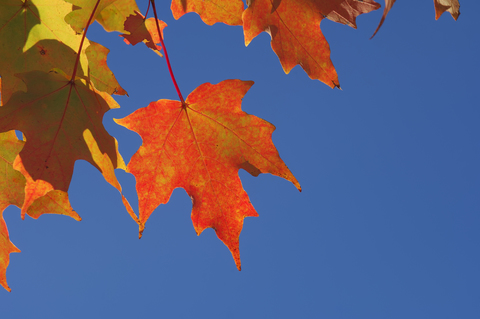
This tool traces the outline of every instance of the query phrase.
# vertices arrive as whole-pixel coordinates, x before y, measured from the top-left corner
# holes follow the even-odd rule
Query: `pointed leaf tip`
[[[330,57],[330,48],[319,27],[321,21],[325,18],[356,28],[356,16],[378,9],[380,5],[372,0],[357,1],[349,0],[322,1],[310,0],[284,0],[280,1],[262,0],[251,0],[242,17],[243,21],[245,44],[248,45],[256,36],[265,31],[270,34],[272,48],[280,60],[283,70],[287,74],[297,65],[301,66],[310,78],[318,80],[333,88],[340,87],[337,74]]]
[[[451,14],[455,21],[456,20],[457,20],[460,14],[460,5],[458,0],[434,0],[435,10],[435,19],[438,20],[443,13],[447,11]]]
[[[6,276],[6,271],[10,261],[10,253],[17,253],[21,251],[10,241],[9,236],[8,230],[5,222],[3,218],[3,211],[9,204],[5,205],[1,204],[0,207],[0,285],[10,292],[11,290],[7,283]]]
[[[388,13],[392,7],[396,0],[385,0],[385,6],[383,14],[381,20],[374,33],[371,37],[370,39],[372,39],[376,34],[379,30],[383,24]]]

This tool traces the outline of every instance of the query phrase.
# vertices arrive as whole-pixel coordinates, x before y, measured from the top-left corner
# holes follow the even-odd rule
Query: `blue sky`
[[[461,15],[456,23],[447,12],[435,22],[433,1],[397,2],[374,40],[369,40],[381,17],[382,10],[359,17],[357,30],[326,20],[320,26],[329,43],[342,90],[333,90],[318,81],[311,81],[299,66],[285,76],[264,32],[245,48],[241,27],[206,26],[195,13],[174,21],[167,1],[156,4],[160,17],[169,25],[165,30],[165,41],[179,85],[184,96],[203,83],[234,79],[256,81],[243,100],[242,109],[274,124],[277,128],[272,137],[282,157],[304,189],[300,194],[291,183],[269,174],[253,177],[241,170],[241,181],[260,217],[246,219],[240,241],[242,272],[238,272],[229,251],[210,229],[197,238],[190,219],[191,201],[182,189],[175,190],[169,203],[158,208],[148,220],[142,240],[137,239],[137,226],[124,209],[118,192],[104,181],[100,173],[87,162],[77,161],[70,191],[71,204],[83,219],[80,223],[66,217],[51,215],[21,220],[18,208],[10,207],[3,213],[13,242],[23,253],[12,255],[7,277],[12,293],[0,289],[0,310],[3,318],[363,318],[478,318],[480,311],[480,234],[480,107],[478,96],[480,47],[476,14],[480,9],[476,1],[461,1]],[[123,108],[108,112],[103,120],[109,132],[119,140],[121,152],[127,161],[142,143],[138,135],[112,122],[157,99],[178,99],[164,61],[143,45],[127,46],[115,33],[108,34],[95,24],[87,37],[112,49],[107,62],[131,97],[116,98]],[[131,203],[136,206],[133,177],[121,171],[117,174]]]

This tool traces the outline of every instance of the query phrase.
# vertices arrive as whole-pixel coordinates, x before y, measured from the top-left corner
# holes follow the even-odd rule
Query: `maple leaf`
[[[25,191],[32,187],[33,182],[28,175],[26,179],[22,173],[24,173],[18,154],[25,144],[24,140],[19,142],[13,130],[5,133],[0,133],[0,159],[3,163],[0,167],[0,283],[6,290],[10,291],[6,281],[6,269],[9,263],[9,254],[13,252],[21,252],[10,240],[6,224],[3,218],[3,210],[10,205],[14,205],[22,208],[22,219],[25,213],[35,219],[45,213],[67,215],[77,220],[81,220],[77,213],[72,209],[68,199],[68,194],[61,191],[44,188],[44,193],[40,194],[38,189],[36,195],[25,199]]]
[[[272,48],[279,58],[284,71],[288,74],[299,63],[311,79],[318,79],[333,88],[339,86],[338,77],[330,57],[330,48],[319,27],[320,23],[325,17],[333,21],[346,24],[356,29],[356,17],[360,14],[369,12],[377,9],[381,6],[372,0],[359,1],[355,0],[275,0],[251,0],[243,14],[243,22],[245,42],[247,46],[257,35],[264,31],[270,34]]]
[[[190,94],[183,105],[180,101],[164,100],[157,101],[116,122],[138,133],[143,140],[143,144],[133,156],[126,170],[136,176],[139,201],[140,233],[155,208],[168,202],[173,190],[178,187],[184,188],[192,200],[193,204],[191,216],[194,227],[198,235],[206,228],[213,228],[218,236],[230,250],[240,271],[239,237],[245,216],[258,216],[241,184],[237,171],[242,168],[254,176],[263,173],[270,173],[284,178],[290,181],[301,191],[299,183],[281,159],[271,139],[275,126],[241,110],[241,100],[252,85],[252,81],[227,80],[215,85],[208,83],[202,84]]]
[[[220,22],[230,25],[242,25],[242,14],[244,10],[244,3],[240,0],[172,0],[171,6],[171,10],[174,17],[177,20],[185,14],[191,12],[197,13],[206,24],[211,25]]]
[[[125,32],[124,27],[123,29],[125,19],[130,15],[139,10],[135,0],[101,0],[98,5],[91,23],[96,20],[101,25],[108,31],[114,31]],[[83,29],[87,26],[87,23],[96,5],[98,0],[65,0],[73,5],[73,10],[65,16],[65,20],[77,33],[81,33]]]
[[[452,16],[455,20],[457,20],[460,14],[460,5],[458,0],[434,0],[435,10],[435,15],[436,13],[435,19],[439,19],[440,16],[446,11],[448,11]]]
[[[131,15],[125,20],[125,24],[124,26],[125,30],[129,34],[123,34],[119,36],[124,37],[124,41],[128,44],[135,45],[140,42],[144,42],[146,46],[153,50],[160,55],[161,46],[156,44],[161,42],[160,37],[158,33],[155,21],[155,18],[146,19],[140,12],[136,11],[135,14]],[[159,25],[161,34],[163,39],[163,30],[167,25],[164,21],[158,20]]]
[[[34,71],[18,75],[27,84],[27,92],[16,92],[5,105],[0,108],[0,133],[14,129],[22,131],[26,137],[26,143],[20,154],[25,169],[31,175],[33,180],[40,180],[50,183],[54,189],[67,191],[73,174],[74,162],[78,159],[83,159],[96,166],[83,137],[84,130],[89,129],[98,143],[103,153],[107,153],[116,167],[122,166],[123,161],[118,153],[115,139],[108,134],[103,126],[102,121],[104,113],[110,109],[119,107],[110,95],[90,88],[80,79],[71,81],[63,75],[52,72],[48,73]]]

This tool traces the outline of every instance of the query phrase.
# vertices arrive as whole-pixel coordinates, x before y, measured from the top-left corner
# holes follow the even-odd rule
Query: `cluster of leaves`
[[[192,221],[197,234],[211,227],[230,250],[240,270],[239,237],[245,216],[258,216],[238,178],[238,169],[244,169],[255,177],[262,173],[271,173],[290,181],[301,191],[299,183],[281,159],[272,141],[273,125],[241,110],[242,99],[254,82],[227,80],[217,84],[204,83],[184,99],[176,83],[163,42],[163,30],[167,25],[158,19],[153,0],[148,3],[147,15],[151,7],[155,17],[147,19],[141,14],[135,0],[0,0],[0,157],[3,161],[0,174],[0,283],[7,291],[6,272],[10,253],[20,251],[10,241],[2,210],[11,204],[21,208],[21,217],[37,218],[46,213],[65,215],[81,220],[69,203],[68,192],[75,161],[81,159],[88,161],[102,173],[106,181],[123,193],[114,173],[114,169],[123,169],[135,176],[139,202],[138,215],[122,194],[122,199],[127,211],[139,226],[141,236],[148,218],[159,205],[167,203],[174,188],[183,187],[192,199]],[[299,64],[311,79],[317,79],[331,87],[340,87],[337,74],[330,59],[330,49],[318,25],[325,18],[356,28],[357,15],[378,9],[381,5],[371,0],[249,0],[246,9],[242,0],[172,0],[171,9],[176,19],[189,12],[196,12],[206,24],[222,23],[243,26],[246,46],[262,31],[270,34],[272,47],[286,73]],[[107,31],[120,32],[126,43],[133,45],[142,42],[165,58],[180,101],[158,100],[116,122],[141,135],[143,144],[126,167],[118,149],[117,141],[103,128],[102,119],[106,111],[120,107],[111,95],[127,95],[107,65],[108,49],[86,38],[88,28],[95,20]],[[459,13],[458,0],[434,0],[437,19],[446,10],[456,19]],[[382,23],[395,0],[386,0]],[[23,133],[23,139],[16,138],[15,130]]]

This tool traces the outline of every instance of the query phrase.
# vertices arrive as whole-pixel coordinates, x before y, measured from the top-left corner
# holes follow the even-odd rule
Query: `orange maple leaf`
[[[318,79],[333,88],[340,87],[337,74],[330,58],[330,48],[319,27],[320,23],[325,17],[333,21],[346,24],[356,29],[356,17],[360,14],[369,12],[377,9],[381,6],[372,0],[359,1],[354,0],[251,0],[243,15],[243,22],[245,41],[246,46],[259,34],[264,31],[269,33],[272,39],[271,44],[272,48],[279,58],[284,71],[288,74],[295,65],[301,65],[311,79]]]
[[[175,19],[178,19],[188,12],[196,12],[207,25],[212,25],[218,22],[222,22],[229,25],[242,25],[242,14],[244,10],[244,6],[243,1],[239,0],[172,0],[171,9],[173,15]]]
[[[194,227],[198,235],[206,228],[213,228],[218,236],[230,250],[237,266],[240,271],[239,237],[243,224],[243,219],[248,216],[258,216],[241,184],[237,171],[242,168],[254,176],[264,173],[270,173],[284,178],[290,181],[301,191],[299,183],[281,159],[271,139],[275,126],[261,119],[241,111],[241,100],[252,85],[252,81],[227,80],[215,85],[207,83],[200,86],[191,93],[183,104],[179,101],[159,100],[116,122],[138,133],[142,138],[143,144],[133,157],[126,170],[136,177],[139,200],[139,211],[140,233],[143,230],[145,223],[156,207],[168,202],[173,190],[178,187],[184,188],[192,200],[193,204],[191,216]]]

